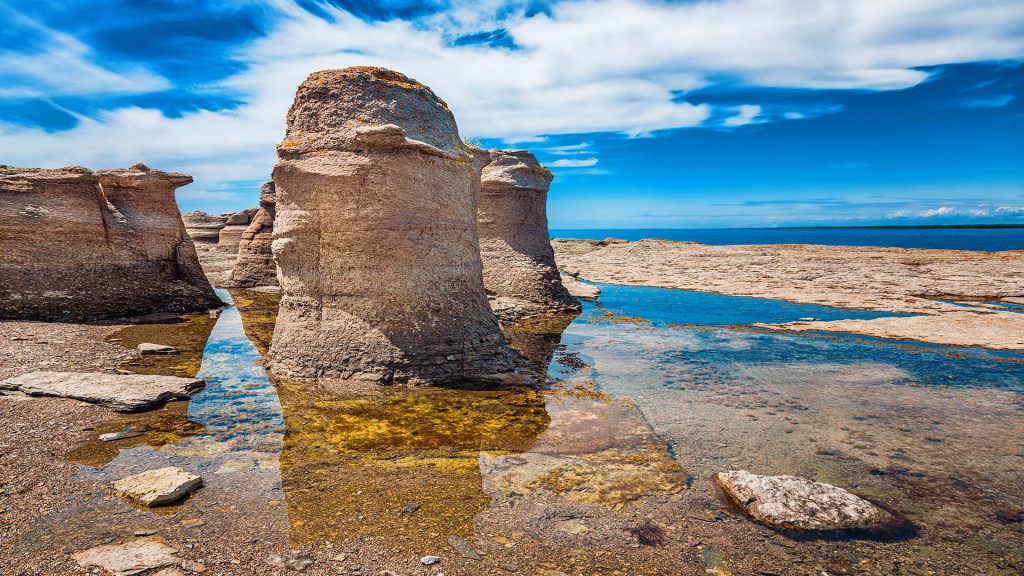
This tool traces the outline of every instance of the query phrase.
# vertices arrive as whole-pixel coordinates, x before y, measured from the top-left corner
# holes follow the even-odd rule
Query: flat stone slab
[[[181,561],[175,557],[176,550],[156,540],[136,540],[122,544],[114,544],[99,546],[76,553],[72,557],[82,568],[99,567],[117,576],[132,576],[149,570],[176,565]]]
[[[154,355],[175,354],[179,353],[176,349],[170,346],[151,343],[140,343],[137,347],[137,351],[142,355]]]
[[[172,400],[186,399],[204,386],[204,380],[167,376],[130,374],[59,372],[44,372],[29,373],[0,381],[0,390],[19,391],[31,396],[52,396],[75,399],[100,405],[122,412],[134,412],[158,406]]]
[[[893,519],[892,515],[867,501],[841,488],[792,476],[758,476],[743,469],[717,473],[715,481],[734,504],[756,521],[771,527],[810,530],[838,530],[856,528],[870,528]]]
[[[599,288],[590,284],[585,283],[570,275],[566,274],[561,274],[560,278],[564,287],[567,289],[571,296],[581,299],[590,300],[597,300],[600,296],[601,292]]]
[[[171,504],[185,497],[204,484],[202,478],[177,467],[167,467],[147,471],[115,481],[113,487],[116,494],[139,504],[149,507]]]

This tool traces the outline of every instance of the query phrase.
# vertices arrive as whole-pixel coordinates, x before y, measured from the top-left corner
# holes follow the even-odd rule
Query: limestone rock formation
[[[812,530],[834,530],[856,528],[869,528],[893,519],[892,515],[867,501],[838,487],[793,476],[759,476],[743,470],[735,470],[716,474],[716,482],[730,500],[756,521],[773,527]]]
[[[186,231],[174,198],[174,190],[192,181],[189,175],[152,170],[140,164],[127,169],[94,172],[78,166],[59,169],[28,169],[0,166],[0,234],[3,238],[5,254],[0,261],[0,317],[47,320],[81,320],[132,316],[156,312],[182,312],[204,310],[221,304],[200,267],[194,246]]]
[[[385,383],[438,383],[503,379],[515,368],[516,358],[506,344],[488,303],[483,285],[476,223],[480,165],[462,143],[451,111],[429,88],[399,73],[379,68],[360,67],[314,73],[300,86],[289,114],[286,138],[278,147],[279,159],[273,174],[277,195],[273,247],[283,294],[271,347],[269,367],[278,374],[302,378],[349,379]]]
[[[218,249],[225,252],[236,253],[243,234],[248,227],[258,210],[257,208],[249,208],[242,211],[233,213],[228,213],[221,216],[225,218],[225,226],[219,230]]]
[[[183,214],[182,217],[186,231],[195,244],[217,244],[219,241],[219,236],[220,230],[226,225],[227,217],[222,215],[218,216],[213,215],[200,211],[194,211]]]
[[[154,469],[120,479],[113,483],[113,489],[116,494],[146,507],[156,507],[174,503],[187,496],[202,486],[203,482],[201,477],[177,467],[167,467],[158,469]]]
[[[538,163],[533,154],[524,150],[491,150],[486,152],[488,162],[482,171],[478,222],[484,283],[496,312],[504,322],[546,312],[565,312],[580,311],[580,305],[562,285],[549,238],[546,211],[547,192],[553,175]]]
[[[239,244],[237,260],[227,285],[233,287],[278,286],[276,265],[271,248],[276,197],[276,192],[273,181],[269,181],[261,188],[260,208],[254,215],[249,225],[242,234]]]

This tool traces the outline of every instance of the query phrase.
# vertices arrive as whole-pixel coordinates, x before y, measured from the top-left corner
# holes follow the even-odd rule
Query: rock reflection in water
[[[107,337],[107,341],[120,342],[122,346],[134,351],[139,344],[146,342],[170,346],[177,350],[177,354],[139,356],[121,365],[121,369],[140,374],[163,375],[195,378],[202,365],[204,350],[218,319],[216,314],[204,313],[185,315],[165,322],[136,324],[119,330]]]
[[[72,462],[94,467],[102,466],[110,462],[123,450],[143,446],[158,449],[203,431],[205,426],[188,419],[188,402],[172,402],[157,410],[136,414],[127,415],[96,425],[93,439],[73,449],[66,454],[66,459]],[[115,440],[105,441],[98,438],[105,434],[117,434],[121,437]]]

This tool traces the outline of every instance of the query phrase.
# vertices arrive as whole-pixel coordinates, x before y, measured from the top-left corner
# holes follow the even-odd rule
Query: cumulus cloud
[[[264,178],[270,170],[295,88],[311,71],[355,65],[380,65],[398,69],[428,85],[449,102],[464,136],[530,142],[544,135],[613,132],[639,137],[663,130],[699,126],[712,117],[712,105],[688,103],[684,95],[724,75],[754,86],[807,88],[889,90],[909,87],[927,78],[920,65],[1024,57],[1024,4],[1013,0],[818,0],[725,0],[676,4],[646,0],[584,0],[552,4],[546,11],[528,13],[522,5],[495,0],[458,2],[426,19],[365,21],[326,2],[313,14],[291,0],[266,0],[267,11],[273,15],[268,33],[239,47],[234,55],[244,69],[211,87],[244,103],[232,110],[188,112],[172,119],[151,108],[120,108],[80,118],[77,128],[58,133],[0,123],[0,157],[12,164],[114,166],[140,161],[194,173],[198,189],[220,190],[226,181]],[[48,48],[36,54],[3,59],[5,82],[7,94],[22,90],[92,92],[101,89],[125,93],[162,89],[167,81],[145,70],[112,71],[92,64],[86,46],[50,30]],[[464,35],[503,29],[516,48],[453,42]],[[723,122],[730,128],[757,121],[761,106],[751,102]]]

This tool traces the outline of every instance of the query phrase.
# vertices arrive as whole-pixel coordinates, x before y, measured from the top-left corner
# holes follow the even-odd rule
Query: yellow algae
[[[188,419],[188,402],[172,402],[158,410],[137,414],[124,415],[95,425],[95,431],[89,440],[67,452],[64,457],[68,461],[94,467],[102,466],[110,462],[123,450],[145,445],[158,449],[204,431],[204,426]],[[119,440],[107,441],[98,440],[101,434],[122,432],[127,431],[128,437]]]
[[[216,316],[206,313],[184,315],[169,321],[131,325],[115,332],[107,337],[106,341],[119,341],[123,347],[134,350],[140,344],[145,342],[171,346],[177,350],[177,354],[142,356],[135,357],[121,365],[122,369],[141,374],[178,376],[193,378],[199,372],[206,343],[217,320]]]

